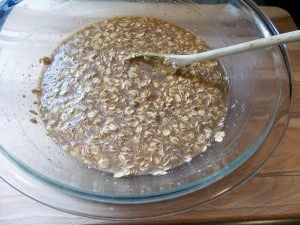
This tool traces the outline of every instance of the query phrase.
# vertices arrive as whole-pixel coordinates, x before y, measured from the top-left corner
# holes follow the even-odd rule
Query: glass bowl
[[[264,163],[270,156],[284,133],[289,119],[292,95],[290,68],[284,45],[271,47],[221,58],[219,59],[230,80],[230,98],[229,111],[224,128],[226,135],[223,142],[214,144],[206,151],[195,157],[192,161],[170,171],[167,175],[157,176],[138,176],[123,178],[115,178],[98,170],[88,168],[60,149],[46,134],[45,128],[38,116],[31,114],[32,110],[37,111],[36,98],[32,91],[36,86],[42,67],[38,58],[50,55],[59,42],[79,28],[96,20],[115,16],[136,15],[145,15],[163,19],[189,30],[203,39],[213,49],[276,34],[276,30],[267,18],[252,1],[245,0],[223,1],[150,1],[81,1],[25,0],[18,4],[7,17],[0,33],[0,176],[14,187],[30,197],[55,208],[75,214],[99,218],[120,219],[130,220],[168,215],[202,205],[227,193],[247,181]],[[36,119],[38,124],[31,123]]]

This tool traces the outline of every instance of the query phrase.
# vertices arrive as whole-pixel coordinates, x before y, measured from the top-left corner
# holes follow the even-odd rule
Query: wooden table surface
[[[254,177],[246,184],[222,198],[202,207],[197,208],[193,210],[173,216],[149,222],[146,224],[192,224],[202,222],[210,222],[233,221],[286,219],[300,218],[300,113],[300,42],[288,44],[288,49],[294,74],[294,106],[291,119],[287,130],[282,140],[271,157],[258,174]],[[0,179],[0,224],[7,225],[42,225],[58,225],[73,224],[71,225],[88,224],[92,225],[101,224],[106,224],[112,222],[81,217],[61,212],[41,204],[23,195],[11,187],[6,183]],[[277,27],[280,32],[285,32],[297,29],[295,24],[287,12],[279,8],[271,7],[262,7]]]

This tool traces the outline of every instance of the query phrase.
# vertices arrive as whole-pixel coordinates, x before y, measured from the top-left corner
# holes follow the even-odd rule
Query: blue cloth
[[[11,10],[13,6],[23,0],[0,0],[0,31],[4,23],[6,18]]]

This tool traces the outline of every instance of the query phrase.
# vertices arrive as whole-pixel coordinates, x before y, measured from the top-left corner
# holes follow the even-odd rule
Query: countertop
[[[288,44],[288,51],[294,73],[294,105],[290,122],[287,130],[282,140],[271,157],[259,172],[247,183],[238,189],[215,201],[202,207],[199,207],[190,211],[161,219],[148,222],[144,224],[197,224],[203,222],[215,222],[259,220],[281,220],[300,219],[300,121],[300,42]],[[117,223],[106,221],[86,218],[64,213],[48,207],[31,199],[20,193],[0,179],[0,224],[11,225],[24,225],[28,224],[33,225],[41,224],[46,225],[58,224],[62,225],[67,224],[77,225],[82,224],[88,224],[93,225],[100,224]],[[297,29],[295,24],[289,14],[285,11],[279,8],[273,7],[262,7],[265,12],[271,19],[281,33]]]

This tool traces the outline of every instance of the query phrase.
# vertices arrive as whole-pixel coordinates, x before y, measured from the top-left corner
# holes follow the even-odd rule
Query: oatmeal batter
[[[227,111],[227,96],[228,84],[225,76],[218,62],[214,60],[196,63],[178,70],[175,74],[170,74],[162,67],[153,66],[148,62],[138,60],[124,63],[124,59],[134,53],[151,52],[169,54],[189,54],[209,50],[204,42],[191,33],[165,21],[147,17],[118,17],[100,21],[83,28],[69,37],[56,49],[51,57],[42,59],[45,65],[39,86],[40,93],[39,98],[40,115],[45,124],[49,136],[63,149],[84,163],[119,177],[130,175],[151,174],[155,175],[166,174],[169,169],[190,161],[192,157],[205,150],[210,145],[212,140],[222,141],[224,134],[221,130]]]

